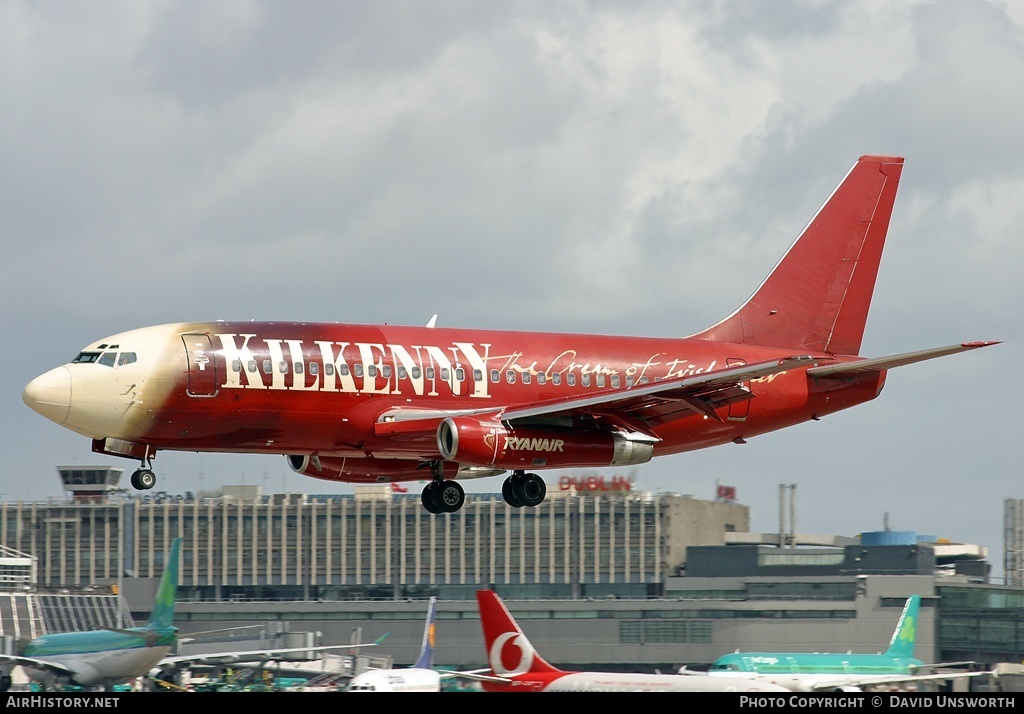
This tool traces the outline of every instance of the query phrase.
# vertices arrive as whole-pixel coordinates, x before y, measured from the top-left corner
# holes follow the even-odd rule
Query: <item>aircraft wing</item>
[[[375,427],[377,435],[385,435],[414,437],[419,434],[434,434],[443,418],[462,416],[480,416],[511,423],[527,420],[550,420],[569,419],[583,415],[604,419],[613,424],[657,438],[653,431],[657,425],[697,413],[721,420],[714,409],[726,404],[750,398],[752,393],[742,382],[764,378],[833,358],[819,355],[794,355],[788,357],[732,366],[697,374],[645,384],[600,390],[581,396],[565,397],[535,402],[472,410],[426,410],[398,408],[386,411],[378,417]]]
[[[851,677],[832,679],[823,679],[814,682],[812,687],[814,691],[827,691],[834,690],[840,687],[855,687],[869,690],[874,687],[895,684],[906,684],[923,681],[938,681],[993,674],[989,671],[966,671],[968,672],[945,673],[939,673],[924,675],[916,675],[910,674],[886,676],[882,675],[867,675],[861,679]]]
[[[514,680],[504,677],[494,675],[491,669],[487,668],[482,669],[458,671],[448,670],[438,670],[442,679],[462,678],[479,681],[487,681],[501,683],[508,683]]]
[[[807,370],[809,375],[815,377],[824,377],[841,374],[876,372],[939,357],[993,345],[1000,343],[997,341],[977,341],[901,354],[812,367]]]
[[[200,665],[223,665],[241,662],[252,662],[276,660],[286,655],[307,652],[322,652],[338,650],[366,648],[379,645],[386,635],[373,642],[353,645],[331,645],[238,651],[229,651],[209,653],[200,653],[188,655],[172,655],[164,657],[158,662],[157,667],[180,666],[195,664]]]
[[[59,662],[16,655],[0,655],[0,664],[11,665],[19,665],[38,670],[47,670],[58,675],[77,675],[77,671]]]

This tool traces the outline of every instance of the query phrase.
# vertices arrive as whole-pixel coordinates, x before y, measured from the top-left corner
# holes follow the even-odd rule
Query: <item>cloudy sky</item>
[[[1024,497],[1021,380],[1003,366],[1024,361],[1024,240],[1024,5],[1009,1],[539,2],[206,2],[38,3],[0,0],[0,317],[9,352],[0,381],[0,422],[4,457],[0,491],[7,500],[61,499],[57,465],[109,465],[134,470],[134,462],[91,454],[89,441],[50,423],[21,403],[23,385],[103,336],[150,324],[220,318],[423,324],[436,312],[441,326],[683,337],[715,323],[746,300],[860,154],[907,157],[862,353],[875,356],[975,340],[1005,340],[998,346],[892,370],[880,399],[816,422],[733,445],[656,460],[633,471],[639,489],[714,498],[716,483],[735,486],[758,532],[779,529],[779,484],[796,484],[796,531],[848,535],[891,528],[987,546],[996,574],[1002,574],[1004,499]],[[269,491],[350,492],[350,488],[292,475],[282,457],[160,453],[158,490],[175,493],[236,483],[261,484]],[[466,483],[470,491],[498,492],[500,478]]]

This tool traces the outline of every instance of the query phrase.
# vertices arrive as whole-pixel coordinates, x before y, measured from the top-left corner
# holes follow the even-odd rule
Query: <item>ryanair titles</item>
[[[620,369],[577,360],[576,350],[565,350],[548,363],[528,362],[523,352],[498,355],[491,354],[492,345],[484,343],[456,342],[444,346],[265,338],[252,334],[214,333],[225,363],[223,388],[311,391],[332,391],[366,394],[432,396],[450,395],[489,399],[489,384],[497,382],[526,384],[530,382],[575,385],[577,376],[582,386],[590,386],[592,376],[597,387],[615,387],[698,374],[713,370],[716,361],[700,367],[685,360],[669,359],[660,353]]]

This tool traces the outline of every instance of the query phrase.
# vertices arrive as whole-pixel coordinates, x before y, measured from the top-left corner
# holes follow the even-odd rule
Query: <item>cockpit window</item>
[[[134,363],[138,360],[136,352],[120,352],[107,350],[102,352],[96,351],[83,351],[71,362],[76,363],[95,363],[106,366],[112,367],[116,364],[118,367]]]

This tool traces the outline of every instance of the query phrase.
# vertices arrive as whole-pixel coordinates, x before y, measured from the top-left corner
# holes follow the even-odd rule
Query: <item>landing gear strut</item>
[[[515,470],[502,484],[502,495],[507,504],[515,508],[526,507],[534,507],[542,503],[546,495],[546,484],[539,475],[532,473],[526,473],[521,470]]]
[[[433,460],[430,464],[432,479],[422,490],[421,499],[422,504],[427,511],[432,514],[451,513],[457,511],[463,506],[465,499],[464,489],[457,481],[444,479],[442,462]]]
[[[156,483],[156,476],[151,467],[152,459],[147,447],[146,455],[142,458],[142,462],[139,468],[135,470],[130,478],[130,482],[133,488],[137,490],[148,490],[153,488]]]

